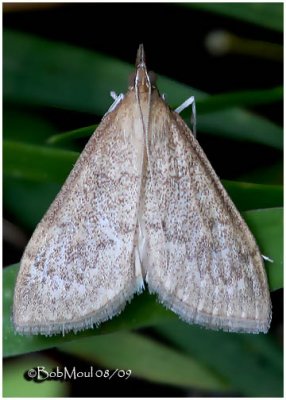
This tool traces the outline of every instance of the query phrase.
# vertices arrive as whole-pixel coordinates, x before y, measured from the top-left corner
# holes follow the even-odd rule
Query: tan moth
[[[14,295],[13,320],[15,329],[18,333],[47,335],[85,329],[101,323],[120,313],[135,293],[142,291],[145,281],[150,292],[157,294],[160,301],[187,322],[199,324],[212,329],[222,329],[227,331],[255,333],[268,331],[271,319],[271,303],[263,260],[254,238],[227,194],[194,136],[177,112],[171,110],[159,94],[152,77],[146,70],[143,46],[139,46],[135,74],[125,96],[119,96],[90,139],[58,195],[37,227],[23,255]]]

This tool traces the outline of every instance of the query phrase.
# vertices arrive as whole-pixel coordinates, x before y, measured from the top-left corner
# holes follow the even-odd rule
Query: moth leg
[[[120,93],[122,94],[117,95],[115,91],[111,91],[110,94],[110,95],[114,100],[114,101],[108,110],[104,115],[105,116],[114,110],[119,103],[123,100],[124,96],[124,94]]]
[[[195,138],[196,136],[196,108],[195,97],[193,96],[191,96],[178,107],[175,110],[175,112],[180,113],[185,109],[190,106],[192,106],[191,122],[192,132]]]

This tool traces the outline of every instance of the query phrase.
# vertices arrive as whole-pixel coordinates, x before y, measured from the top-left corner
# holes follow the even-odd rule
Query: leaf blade
[[[222,391],[226,390],[227,385],[213,372],[205,368],[193,358],[187,357],[183,354],[173,349],[171,349],[141,335],[129,332],[121,332],[105,335],[100,335],[95,337],[83,339],[73,342],[61,345],[59,349],[73,356],[77,356],[88,361],[95,361],[106,367],[114,369],[132,370],[132,375],[158,383],[188,388],[193,387],[206,390]]]
[[[238,3],[184,3],[184,5],[194,8],[202,10],[223,15],[261,26],[266,28],[275,30],[276,31],[283,32],[283,7],[282,3]]]
[[[165,324],[155,327],[155,331],[161,335],[180,350],[194,358],[209,368],[214,370],[223,377],[235,393],[241,396],[262,397],[280,397],[283,392],[283,359],[280,348],[275,344],[270,335],[259,335],[239,334],[223,332],[207,331],[202,331],[199,327],[186,325],[181,321],[173,321],[175,322]]]

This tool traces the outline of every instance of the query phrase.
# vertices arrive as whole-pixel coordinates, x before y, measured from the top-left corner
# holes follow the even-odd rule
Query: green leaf
[[[11,107],[6,107],[3,111],[3,134],[5,139],[14,140],[14,141],[31,142],[35,144],[39,144],[44,142],[48,136],[52,135],[56,133],[55,129],[50,122],[46,120],[41,116],[34,112],[26,110],[19,110],[18,108],[9,106]]]
[[[75,335],[71,332],[64,337],[58,335],[53,337],[31,336],[25,336],[15,335],[11,322],[12,302],[14,288],[19,266],[20,265],[16,264],[5,269],[3,273],[4,290],[3,307],[3,321],[4,355],[9,356],[49,348],[74,339],[107,332],[112,332],[124,329],[131,329],[155,325],[170,320],[176,320],[177,316],[170,311],[166,310],[155,300],[155,296],[149,295],[146,291],[141,295],[134,298],[131,303],[127,306],[122,314],[103,324],[97,329],[90,329]],[[283,224],[282,209],[268,209],[251,211],[242,214],[245,218],[256,238],[259,246],[263,254],[274,259],[273,263],[265,263],[268,276],[270,289],[273,290],[283,287],[282,260],[282,235],[280,236]]]
[[[244,211],[253,209],[257,209],[279,207],[283,207],[283,187],[279,185],[271,185],[252,183],[247,182],[233,181],[223,180],[222,182],[232,200],[236,205],[240,211]]]
[[[93,125],[91,126],[85,127],[55,135],[49,137],[47,141],[48,144],[53,144],[64,143],[68,141],[80,138],[87,137],[91,136],[92,134],[98,126],[99,125]]]
[[[248,171],[243,174],[239,176],[239,181],[251,182],[264,184],[267,182],[271,183],[271,185],[278,185],[278,186],[283,184],[283,159],[279,159],[279,161],[274,163],[270,166],[261,166],[252,170]]]
[[[3,178],[3,199],[4,207],[9,213],[9,215],[14,217],[17,224],[31,232],[32,232],[47,210],[61,188],[61,185],[53,182],[37,182],[23,179],[19,179],[10,177]],[[19,199],[21,199],[21,203],[19,207]]]
[[[281,32],[283,32],[283,3],[236,3],[201,3],[195,2],[197,3],[181,3],[182,5],[198,9],[223,15],[237,19]]]
[[[255,237],[263,255],[273,260],[272,263],[267,261],[265,262],[268,276],[269,284],[272,290],[275,290],[283,287],[283,208],[269,209],[253,210],[242,213],[248,225]]]
[[[224,109],[227,109],[235,107],[242,107],[263,104],[267,104],[279,101],[283,101],[283,87],[279,86],[271,89],[261,90],[252,90],[242,91],[212,95],[204,99],[197,99],[196,104],[197,111],[199,116],[203,114]],[[185,115],[183,112],[182,114],[184,117]]]
[[[109,95],[110,89],[119,92],[126,92],[127,83],[127,77],[135,68],[125,63],[107,56],[61,43],[52,42],[21,33],[5,31],[3,46],[4,55],[3,78],[3,86],[4,100],[20,103],[47,106],[79,111],[83,111],[103,115],[113,102]],[[242,140],[246,139],[282,149],[282,128],[253,114],[238,109],[213,112],[197,116],[199,130]],[[207,94],[161,76],[158,81],[158,85],[167,96],[170,104],[179,104],[192,95],[196,96],[197,101],[207,98]]]
[[[4,154],[4,175],[16,178],[28,179],[32,181],[45,182],[63,182],[67,176],[79,155],[77,152],[70,151],[54,148],[50,148],[42,146],[33,145],[25,143],[9,141],[5,141],[3,144]]]
[[[163,338],[191,357],[222,376],[227,384],[232,388],[232,392],[237,396],[250,397],[279,397],[283,396],[283,353],[276,344],[272,340],[271,335],[255,335],[218,332],[207,330],[203,330],[196,326],[191,326],[179,321],[173,321],[173,322],[158,326],[155,329]]]
[[[103,365],[110,369],[115,369],[132,370],[131,377],[136,376],[153,382],[189,388],[192,387],[206,390],[219,391],[224,391],[227,387],[221,379],[213,371],[209,370],[192,358],[149,339],[138,334],[125,332],[120,332],[107,335],[100,335],[95,337],[83,339],[69,343],[60,346],[59,349],[74,356]]]
[[[47,41],[35,36],[6,30],[3,47],[5,48],[4,53],[5,64],[4,71],[4,98],[10,101],[34,105],[40,105],[93,113],[104,114],[113,102],[110,96],[111,89],[117,92],[126,91],[129,74],[133,71],[134,67],[118,60],[93,52],[62,43]]]
[[[27,380],[24,377],[25,372],[40,366],[44,366],[46,371],[51,372],[55,365],[48,357],[39,354],[32,357],[26,357],[22,359],[15,359],[11,360],[7,363],[4,363],[3,370],[3,397],[7,398],[11,398],[15,397],[20,398],[51,398],[68,397],[69,391],[69,382],[62,382],[54,380],[46,380],[41,384]]]
[[[230,138],[235,140],[255,142],[273,147],[274,148],[281,150],[283,149],[283,131],[280,127],[268,120],[262,117],[254,118],[250,112],[237,109],[231,109],[233,110],[219,111],[202,115],[197,118],[197,130],[206,132],[213,135],[219,135],[223,137]],[[231,133],[229,127],[230,122],[232,124]]]

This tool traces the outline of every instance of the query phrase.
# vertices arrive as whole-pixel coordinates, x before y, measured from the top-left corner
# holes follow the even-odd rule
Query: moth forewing
[[[267,280],[262,257],[252,234],[227,194],[194,136],[180,116],[165,105],[162,99],[158,99],[153,105],[150,123],[150,133],[153,138],[149,172],[146,187],[144,222],[148,236],[149,250],[151,263],[147,267],[149,291],[158,293],[161,302],[175,312],[184,320],[190,323],[197,323],[213,329],[222,329],[228,331],[256,333],[268,331],[271,319],[271,304]],[[157,224],[154,224],[154,215],[159,215]]]
[[[144,137],[141,124],[137,122],[140,118],[133,88],[111,113],[107,114],[91,138],[57,197],[36,229],[23,255],[14,295],[13,319],[16,332],[31,334],[50,334],[84,329],[100,323],[119,313],[134,293],[142,289],[143,279],[140,268],[135,268],[135,257],[134,248],[136,237],[137,218],[142,180],[142,161],[144,150]]]

